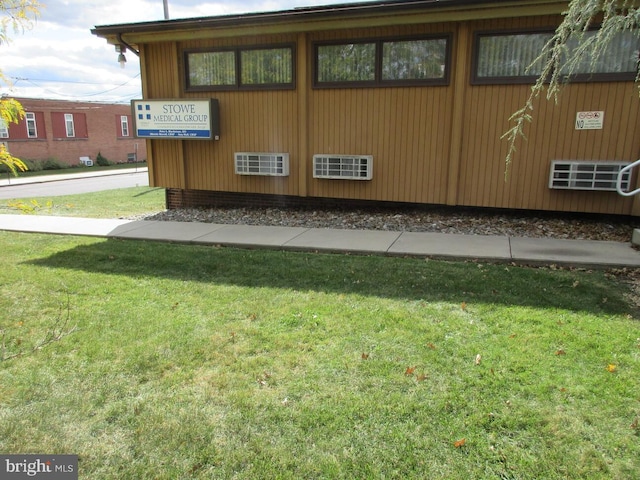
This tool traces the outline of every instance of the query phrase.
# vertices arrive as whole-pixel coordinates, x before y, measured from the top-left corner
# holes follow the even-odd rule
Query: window
[[[317,62],[317,83],[362,82],[375,82],[375,57],[376,43],[347,43],[349,44],[327,45],[318,45],[316,54]]]
[[[567,48],[580,56],[571,73],[571,80],[576,81],[601,80],[635,80],[638,70],[638,63],[640,59],[640,40],[636,32],[628,31],[617,32],[611,39],[606,49],[598,56],[593,55],[593,44],[596,40],[598,30],[590,30],[582,34],[580,38],[573,37],[568,40]],[[569,73],[567,70],[560,73]]]
[[[539,31],[537,32],[517,32],[482,33],[476,34],[475,43],[475,64],[473,70],[473,79],[474,83],[494,84],[499,83],[534,83],[542,70],[542,62],[535,62],[547,42],[553,37],[553,31]]]
[[[32,112],[26,112],[25,116],[26,120],[27,134],[29,138],[37,138],[38,134],[37,135],[36,115]]]
[[[236,55],[234,51],[222,51],[218,52],[187,53],[188,88],[209,87],[232,87],[236,85]]]
[[[476,33],[474,47],[473,84],[534,83],[542,71],[543,61],[537,60],[545,45],[553,36],[553,31],[549,30],[523,32],[498,32]],[[593,44],[598,30],[583,32],[579,37],[570,38],[567,43],[567,48],[580,56],[572,68],[560,72],[566,75],[571,72],[570,81],[603,81],[634,80],[637,72],[640,49],[640,40],[635,32],[626,31],[617,33],[612,39],[606,51],[597,57],[593,55]]]
[[[241,85],[263,85],[292,84],[292,52],[291,48],[279,48],[277,49],[266,49],[244,50],[240,51],[241,64]]]
[[[74,122],[73,114],[64,114],[65,126],[66,132],[66,136],[71,138],[76,136],[75,135]]]
[[[316,87],[388,86],[401,85],[446,85],[449,81],[449,54],[450,36],[379,40],[368,40],[315,45],[315,68],[314,83]]]
[[[444,78],[445,72],[447,52],[447,38],[438,38],[440,39],[382,42],[382,81],[405,80],[436,80]]]
[[[7,124],[4,120],[0,118],[0,138],[9,138],[9,133],[8,129]]]
[[[191,91],[206,90],[288,88],[294,88],[294,48],[291,44],[284,46],[254,47],[239,47],[231,49],[212,51],[199,51],[185,52],[186,88]]]
[[[121,132],[121,136],[124,137],[128,137],[129,135],[129,127],[128,116],[124,115],[120,117]]]

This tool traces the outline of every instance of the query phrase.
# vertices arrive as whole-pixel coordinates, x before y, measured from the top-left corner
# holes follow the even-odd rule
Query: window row
[[[313,44],[313,84],[315,88],[421,85],[445,85],[449,84],[452,35],[440,35],[404,38],[323,42]],[[191,91],[243,89],[295,89],[295,44],[253,47],[241,47],[207,50],[188,50],[184,52],[186,90]],[[539,56],[554,34],[552,29],[525,31],[478,32],[474,35],[472,84],[532,83],[539,76],[545,59]],[[572,69],[559,73],[569,75],[572,81],[608,81],[633,80],[637,74],[640,51],[640,39],[634,32],[624,31],[616,34],[605,51],[599,57],[593,57],[591,49],[581,48],[582,56]],[[588,31],[580,38],[569,39],[568,51],[576,51],[581,40],[585,46],[595,39],[596,31]]]
[[[47,139],[44,112],[25,112],[25,117],[17,124],[8,125],[0,118],[0,138],[14,140],[41,139]],[[51,122],[52,134],[54,139],[85,139],[89,137],[85,113],[65,113],[51,112]],[[131,116],[123,115],[116,115],[116,133],[118,138],[125,138],[131,136],[130,129]]]

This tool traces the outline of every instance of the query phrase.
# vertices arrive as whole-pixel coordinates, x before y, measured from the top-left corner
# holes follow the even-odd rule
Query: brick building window
[[[65,114],[64,117],[65,121],[66,135],[68,137],[75,137],[75,132],[73,114]]]
[[[120,116],[121,136],[124,137],[128,137],[130,136],[129,129],[129,123],[128,116],[124,115]]]
[[[84,113],[69,113],[51,112],[53,138],[59,139],[88,139],[88,134],[86,116]]]
[[[38,138],[37,130],[36,117],[35,113],[31,112],[26,112],[25,117],[26,121],[27,133],[28,138]]]

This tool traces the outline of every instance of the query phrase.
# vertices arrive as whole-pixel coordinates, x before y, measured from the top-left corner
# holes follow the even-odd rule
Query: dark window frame
[[[228,47],[210,48],[187,49],[183,50],[183,55],[184,87],[186,92],[227,91],[270,90],[294,90],[296,87],[296,43],[285,43],[258,45],[241,45]],[[291,52],[291,82],[281,83],[245,84],[241,84],[242,64],[242,52],[246,51],[265,50],[276,50],[278,49],[289,49]],[[234,52],[235,72],[234,70],[235,82],[233,85],[200,85],[192,86],[190,83],[189,66],[189,55],[200,53],[215,53],[218,52]]]
[[[528,35],[537,33],[554,35],[556,29],[553,27],[539,27],[541,28],[475,31],[473,35],[473,40],[470,83],[473,85],[499,85],[534,84],[540,75],[506,76],[482,77],[477,76],[477,71],[479,64],[480,42],[480,37],[489,36]],[[615,72],[613,73],[584,73],[561,76],[564,81],[572,83],[609,82],[634,81],[638,72]],[[600,26],[596,25],[589,31],[597,31]]]
[[[312,86],[317,89],[334,88],[370,88],[393,87],[428,86],[450,86],[451,72],[453,33],[447,33],[443,34],[433,34],[404,36],[345,39],[339,39],[328,41],[318,41],[312,43]],[[446,40],[445,52],[444,75],[440,78],[395,80],[382,80],[383,45],[386,43],[416,41],[422,40]],[[319,47],[326,46],[343,45],[348,44],[375,44],[374,63],[374,80],[356,81],[320,82],[318,78],[319,71],[318,58]]]
[[[479,66],[480,40],[481,37],[507,36],[518,35],[547,34],[553,35],[556,30],[552,27],[543,27],[539,28],[478,31],[474,32],[473,37],[472,57],[471,66],[471,85],[505,85],[528,84],[534,84],[539,76],[535,74],[531,75],[513,76],[502,76],[482,77],[478,76],[477,71]]]

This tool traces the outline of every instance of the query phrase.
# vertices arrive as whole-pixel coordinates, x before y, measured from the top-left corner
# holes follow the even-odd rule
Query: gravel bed
[[[259,208],[247,207],[237,208],[219,207],[203,209],[176,209],[136,218],[150,220],[276,226],[294,226],[312,228],[329,228],[418,232],[433,232],[478,235],[498,235],[518,237],[598,240],[630,242],[634,228],[640,228],[640,220],[626,217],[604,216],[533,214],[514,212],[453,209],[444,208],[424,209],[380,209],[354,210],[287,208]]]

